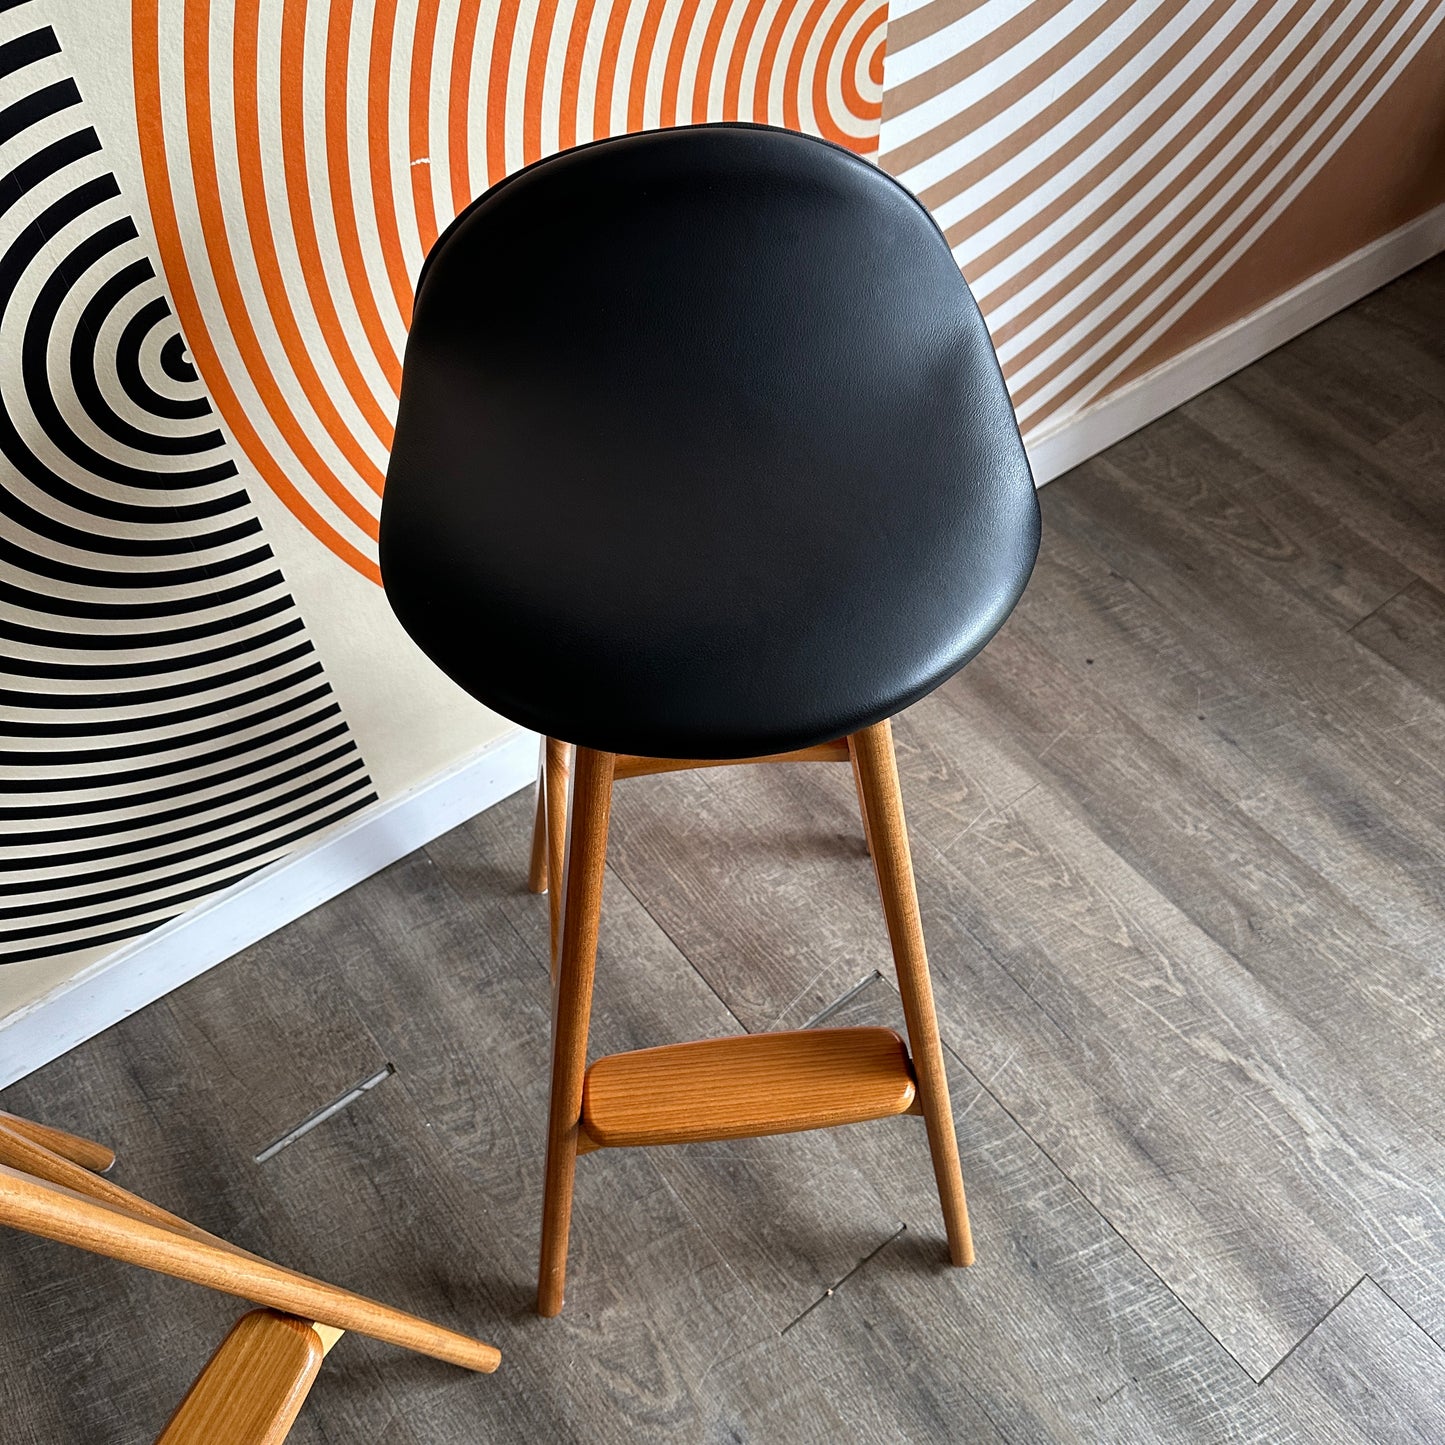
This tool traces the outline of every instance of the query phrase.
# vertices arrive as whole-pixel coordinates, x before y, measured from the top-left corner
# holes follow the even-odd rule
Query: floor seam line
[[[704,984],[737,1026],[745,1033],[751,1032],[707,977],[697,966],[687,952],[662,923],[651,911],[620,870],[609,861],[607,868],[676,952]]]
[[[799,1027],[803,1030],[813,1028],[860,994],[875,981],[883,978],[881,970],[875,968]]]
[[[1345,635],[1349,636],[1353,635],[1356,629],[1375,616],[1382,610],[1400,597],[1411,587],[1422,579],[1412,575],[1411,581],[1407,583],[1371,610],[1344,629]]]
[[[1168,1295],[1185,1311],[1251,1383],[1259,1383],[1233,1352],[1154,1268],[1135,1245],[1113,1222],[1109,1217],[1072,1178],[1043,1144],[1021,1122],[990,1087],[962,1060],[954,1048],[944,1040],[943,1046],[959,1065],[990,1098],[1031,1143],[1086,1207],[1093,1213]]]
[[[1312,1325],[1258,1381],[1257,1385],[1262,1388],[1270,1379],[1294,1354],[1370,1277],[1366,1272]]]
[[[845,1282],[850,1279],[879,1254],[903,1235],[907,1229],[906,1221],[900,1221],[894,1232],[859,1260],[818,1297],[778,1332],[780,1337],[784,1336],[828,1299],[832,1298]]]
[[[1367,1271],[1365,1278],[1397,1309],[1439,1350],[1445,1353],[1445,1343],[1428,1328],[1377,1279]]]

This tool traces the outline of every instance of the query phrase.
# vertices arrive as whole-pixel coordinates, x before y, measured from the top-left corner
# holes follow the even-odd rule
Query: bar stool
[[[951,676],[985,645],[1017,602],[1037,553],[1040,520],[1029,468],[989,335],[938,227],[905,188],[850,152],[801,135],[759,126],[707,125],[614,138],[555,155],[504,179],[464,211],[433,248],[420,277],[381,521],[380,556],[385,589],[406,632],[467,693],[547,740],[530,882],[553,886],[553,1049],[538,1311],[561,1310],[576,1157],[593,1149],[774,1134],[911,1112],[923,1114],[953,1263],[971,1263],[972,1244],[888,720]],[[852,762],[893,950],[911,1050],[888,1029],[821,1029],[671,1045],[585,1062],[613,781],[642,773],[778,757]]]
[[[282,1445],[309,1392],[324,1358],[346,1331],[364,1334],[477,1372],[492,1373],[501,1360],[495,1347],[254,1256],[103,1178],[116,1160],[112,1150],[90,1140],[0,1111],[0,1224],[263,1304],[240,1318],[207,1364],[156,1441],[160,1445]]]

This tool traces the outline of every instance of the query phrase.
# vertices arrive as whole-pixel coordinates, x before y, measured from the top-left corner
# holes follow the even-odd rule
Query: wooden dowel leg
[[[72,1160],[16,1131],[8,1120],[0,1119],[0,1164],[26,1173],[38,1179],[67,1188],[125,1211],[135,1217],[183,1232],[199,1239],[212,1240],[210,1236],[188,1222],[129,1192],[113,1182],[77,1164]]]
[[[183,1223],[172,1225],[141,1217],[130,1205],[112,1204],[0,1164],[0,1224],[231,1294],[303,1318],[362,1333],[474,1370],[490,1373],[500,1361],[499,1352],[492,1346],[238,1250]]]
[[[851,741],[885,917],[890,938],[951,1259],[956,1266],[972,1264],[974,1256],[947,1081],[906,830],[890,724],[885,721],[853,735]]]
[[[579,747],[575,756],[568,818],[566,868],[553,873],[563,878],[564,905],[561,923],[561,942],[553,989],[552,1076],[537,1308],[542,1316],[555,1316],[563,1305],[567,1250],[581,1115],[590,1010],[604,877],[614,763],[613,755]]]
[[[233,1254],[254,1259],[248,1252],[195,1226],[188,1221],[166,1211],[53,1150],[22,1135],[14,1129],[8,1117],[0,1117],[0,1166],[20,1171],[36,1180],[59,1186],[123,1212],[136,1219],[151,1223]]]
[[[14,1132],[93,1172],[105,1173],[114,1165],[115,1155],[108,1147],[52,1127],[30,1121],[0,1110],[0,1124],[8,1127]]]
[[[549,877],[555,881],[549,890],[550,955],[552,972],[555,980],[560,942],[564,894],[563,881],[567,832],[570,748],[567,744],[552,737],[545,740],[545,810]]]
[[[548,891],[549,875],[549,863],[547,827],[546,758],[547,743],[544,738],[539,744],[539,755],[535,802],[534,821],[529,862],[528,883],[529,891],[536,894]]]
[[[851,737],[848,741],[849,754],[859,805],[865,843],[871,859],[873,855],[873,845],[871,830],[855,746]]]

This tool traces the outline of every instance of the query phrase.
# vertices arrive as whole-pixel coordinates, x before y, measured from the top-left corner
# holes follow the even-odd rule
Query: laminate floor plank
[[[1374,319],[1383,319],[1415,338],[1420,346],[1445,364],[1445,337],[1441,333],[1440,316],[1445,313],[1445,260],[1436,256],[1366,296],[1349,309]]]
[[[1295,396],[1268,376],[1249,368],[1186,403],[1181,412],[1268,472],[1273,478],[1326,510],[1416,575],[1445,589],[1445,554],[1438,529],[1400,487],[1396,467],[1385,458],[1355,444],[1349,434],[1331,425],[1326,409],[1301,409]]]
[[[1356,625],[1352,631],[1356,639],[1390,662],[1419,686],[1437,699],[1445,700],[1445,594],[1417,579]]]
[[[1445,365],[1437,364],[1442,404],[1423,412],[1394,430],[1377,445],[1376,452],[1390,466],[1392,474],[1409,493],[1422,513],[1433,518],[1435,536],[1445,540],[1445,489],[1441,485],[1442,466],[1445,462]]]
[[[1114,675],[1109,639],[1099,636],[1093,665],[1060,662],[1049,644],[1077,648],[1074,638],[1041,638],[1031,624],[1022,621],[947,697],[959,713],[962,737],[988,729],[1063,793],[1114,851],[1275,992],[1278,1003],[1351,1060],[1348,1068],[1422,1127],[1440,1134],[1439,1098],[1445,1091],[1445,969],[1433,962],[1427,940],[1440,925],[1433,915],[1417,914],[1405,931],[1390,930],[1280,840],[1239,800],[1271,787],[1272,775],[1230,748],[1224,756],[1208,728],[1190,713],[1160,722],[1153,706],[1142,710],[1149,732],[1129,714],[1130,691],[1110,686]],[[1367,855],[1375,887],[1399,893],[1389,870]],[[1043,583],[1052,599],[1062,599],[1067,581],[1054,566]],[[1309,817],[1310,805],[1291,799],[1296,826]],[[1316,847],[1327,850],[1334,835],[1326,829]],[[1156,700],[1167,688],[1163,680],[1148,692]]]
[[[1336,317],[1261,363],[1259,371],[1243,377],[1241,385],[1268,394],[1276,414],[1295,416],[1309,431],[1332,442],[1339,452],[1384,481],[1414,511],[1425,537],[1445,538],[1445,500],[1431,456],[1439,450],[1440,416],[1445,407],[1445,367],[1407,342],[1396,341],[1393,354],[1386,350],[1387,341],[1368,322]],[[1321,386],[1327,356],[1335,359],[1334,386]],[[1365,413],[1361,397],[1388,400]],[[1299,476],[1295,490],[1306,496],[1310,489]],[[1388,378],[1382,386],[1379,375],[1383,370]]]
[[[1276,1413],[1294,1418],[1309,1439],[1340,1440],[1350,1445],[1434,1445],[1445,1437],[1445,1353],[1370,1279],[1365,1277],[1281,1366],[1264,1388]]]
[[[1117,571],[1141,587],[1166,610],[1213,640],[1212,651],[1248,661],[1284,700],[1308,709],[1320,731],[1319,745],[1349,745],[1363,783],[1379,776],[1382,787],[1391,785],[1405,765],[1445,790],[1445,772],[1433,748],[1445,739],[1445,708],[1393,668],[1386,666],[1291,587],[1283,584],[1251,551],[1236,546],[1199,521],[1183,489],[1172,497],[1156,481],[1160,453],[1155,443],[1131,439],[1093,465],[1087,482],[1061,491],[1053,509],[1074,536],[1086,541]]]
[[[1099,462],[1085,484],[1053,504],[1058,524],[1099,554],[1110,569],[1133,582],[1156,605],[1158,621],[1175,633],[1180,654],[1194,660],[1195,689],[1169,699],[1177,718],[1189,702],[1266,772],[1271,786],[1248,803],[1286,842],[1367,909],[1384,903],[1395,912],[1398,898],[1414,905],[1417,917],[1439,920],[1445,907],[1445,878],[1438,866],[1439,819],[1445,811],[1445,706],[1336,625],[1321,619],[1298,598],[1216,543],[1185,514],[1176,519],[1177,536],[1167,541],[1142,479],[1109,462]],[[1136,654],[1129,662],[1148,669],[1149,657]],[[1288,790],[1309,800],[1298,809]],[[1328,847],[1314,826],[1326,823]],[[1394,885],[1381,895],[1382,874]],[[1138,707],[1162,705],[1140,696]]]
[[[1321,730],[1275,672],[1218,648],[1214,639],[1167,611],[1077,538],[1059,532],[1048,558],[1035,572],[1035,593],[1018,622],[966,677],[976,690],[1017,673],[1021,687],[1053,700],[1039,712],[1048,736],[1034,748],[1066,746],[1076,730],[1067,717],[1102,697],[1160,746],[1207,792],[1232,804],[1255,824],[1263,854],[1249,848],[1239,862],[1238,888],[1247,890],[1252,875],[1300,888],[1314,875],[1374,925],[1374,936],[1360,941],[1396,951],[1385,972],[1402,970],[1411,978],[1431,975],[1432,941],[1441,927],[1437,882],[1429,875],[1438,854],[1434,829],[1416,808],[1402,821],[1390,806],[1365,810],[1344,748],[1316,746]],[[1246,894],[1237,925],[1218,934],[1231,948],[1270,926],[1271,918]],[[1157,786],[1147,797],[1156,809],[1172,808],[1173,789]],[[1066,699],[1064,723],[1046,713],[1062,693]],[[1036,661],[1012,658],[1028,638]],[[1208,833],[1194,840],[1191,854],[1211,845]],[[1162,857],[1159,868],[1176,867],[1185,860]],[[1308,973],[1289,986],[1312,987]],[[1338,924],[1349,932],[1353,917],[1345,915]],[[1274,914],[1275,928],[1294,913]]]
[[[1333,403],[1340,388],[1362,390],[1367,396],[1387,389],[1395,396],[1398,408],[1414,414],[1396,418],[1376,443],[1383,447],[1401,428],[1428,421],[1445,401],[1445,358],[1414,332],[1400,325],[1394,317],[1361,306],[1336,315],[1307,335],[1311,338],[1311,350],[1298,359],[1312,364],[1326,349],[1333,354],[1331,366],[1339,369],[1339,386],[1310,386],[1308,368],[1299,376],[1293,388],[1304,401],[1327,398]],[[1426,489],[1416,494],[1426,512],[1439,515],[1439,499]],[[1408,406],[1409,400],[1425,397],[1424,405]]]
[[[1299,597],[1326,627],[1334,620],[1347,629],[1411,583],[1415,575],[1387,552],[1370,542],[1303,491],[1285,486],[1250,455],[1220,441],[1185,408],[1167,416],[1108,456],[1127,462],[1131,474],[1147,476],[1148,484],[1167,507],[1186,513],[1206,542],[1232,561],[1240,555],[1263,576]],[[1114,485],[1094,482],[1086,468],[1075,491]],[[1179,538],[1183,560],[1195,568],[1198,560]],[[1045,513],[1051,522],[1053,514],[1045,491]],[[1076,534],[1066,522],[1064,529],[1071,538]]]
[[[1408,337],[1386,338],[1368,317],[1347,312],[1329,318],[1259,360],[1255,369],[1291,391],[1301,409],[1326,414],[1332,435],[1335,428],[1373,447],[1404,425],[1436,408],[1440,398],[1431,393],[1430,374],[1439,364]],[[1432,497],[1430,511],[1436,511]]]

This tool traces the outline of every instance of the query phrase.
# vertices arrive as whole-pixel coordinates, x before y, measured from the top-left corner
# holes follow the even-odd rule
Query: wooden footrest
[[[584,1084],[581,1149],[720,1140],[801,1131],[902,1114],[914,1107],[916,1085],[904,1041],[890,1029],[870,1027],[764,1033],[667,1046],[603,1057],[590,1066]]]

